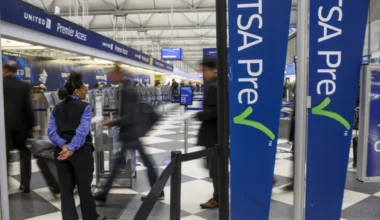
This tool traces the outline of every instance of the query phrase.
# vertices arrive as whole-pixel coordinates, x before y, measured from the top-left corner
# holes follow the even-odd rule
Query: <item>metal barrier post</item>
[[[295,147],[295,157],[294,161],[295,165],[294,190],[294,220],[305,220],[305,181],[306,177],[305,170],[307,139],[307,105],[308,83],[308,35],[309,31],[308,27],[309,15],[309,4],[310,0],[298,0],[297,17],[297,72],[295,108],[296,112],[295,131],[296,134],[294,143]]]
[[[223,0],[216,0],[216,16],[217,38],[217,67],[218,75],[217,79],[218,89],[218,99],[217,103],[218,107],[218,139],[219,149],[218,147],[219,159],[218,167],[219,175],[219,198],[220,202],[219,211],[219,220],[230,220],[229,189],[229,168],[228,170],[229,162],[229,117],[230,119],[229,110],[229,101],[228,82],[229,84],[228,76],[229,72],[227,56],[228,51],[227,48],[227,1]]]
[[[184,131],[183,127],[184,129],[184,121],[183,117],[184,113],[185,109],[184,111],[184,106],[181,106],[180,109],[180,122],[181,120],[180,129],[178,132],[179,133],[183,133]]]
[[[186,119],[188,118],[184,119],[184,152],[187,153],[188,153],[188,119]],[[185,111],[186,113],[186,108],[188,107],[185,107]]]
[[[162,95],[161,104],[162,104],[163,114],[161,115],[165,115],[165,97],[166,96]]]
[[[170,206],[170,220],[180,220],[181,206],[181,182],[182,168],[182,164],[180,159],[182,154],[181,151],[173,151],[171,154],[172,160],[177,157],[177,162],[176,167],[175,167],[171,177],[171,187]]]

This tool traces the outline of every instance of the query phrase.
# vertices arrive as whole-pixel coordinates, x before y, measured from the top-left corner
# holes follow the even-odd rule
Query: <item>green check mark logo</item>
[[[352,127],[351,126],[347,120],[345,119],[340,115],[334,112],[328,111],[324,109],[331,103],[331,101],[329,97],[326,97],[320,104],[312,108],[312,110],[311,110],[313,115],[317,115],[327,117],[335,120],[340,123],[348,130]]]
[[[255,128],[255,129],[259,130],[265,134],[273,141],[275,138],[275,134],[268,128],[264,125],[258,122],[247,119],[252,113],[253,111],[252,107],[248,107],[240,114],[241,115],[235,116],[233,120],[235,124],[243,125]]]

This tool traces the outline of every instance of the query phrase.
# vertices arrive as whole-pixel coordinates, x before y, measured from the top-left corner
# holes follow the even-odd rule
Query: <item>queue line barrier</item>
[[[188,161],[199,159],[206,157],[217,155],[217,147],[213,147],[200,151],[189,153],[184,154],[180,151],[171,151],[171,162],[167,166],[154,185],[144,201],[135,215],[134,220],[146,220],[149,216],[165,187],[165,186],[171,176],[170,208],[170,220],[180,220],[181,206],[181,199],[182,163]]]

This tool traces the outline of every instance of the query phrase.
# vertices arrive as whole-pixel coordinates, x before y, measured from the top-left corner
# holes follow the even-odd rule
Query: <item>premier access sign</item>
[[[277,139],[279,126],[284,75],[284,67],[286,56],[291,7],[291,0],[237,0],[229,2],[229,34],[230,96],[231,127],[230,131],[231,141],[231,173],[232,219],[268,219],[269,215],[272,187]]]
[[[308,141],[306,207],[306,220],[330,220],[340,219],[351,140],[352,128],[356,104],[359,79],[369,0],[311,0],[310,14],[309,94],[311,101],[311,106],[308,116]]]

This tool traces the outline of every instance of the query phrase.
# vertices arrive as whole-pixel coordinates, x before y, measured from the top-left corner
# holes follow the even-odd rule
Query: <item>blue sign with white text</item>
[[[183,52],[181,48],[162,48],[161,51],[161,59],[164,60],[182,60],[183,58]]]
[[[192,105],[193,101],[193,88],[189,86],[181,86],[180,89],[180,105],[188,106]]]
[[[203,51],[203,56],[206,57],[217,57],[217,49],[215,48],[204,48]]]
[[[229,49],[230,81],[229,87],[230,93],[230,113],[231,165],[231,219],[238,220],[247,220],[255,219],[260,220],[269,219],[269,214],[274,173],[275,158],[282,101],[282,93],[284,77],[284,68],[286,57],[291,7],[291,0],[268,0],[264,1],[258,0],[237,0],[229,2]],[[276,52],[272,53],[274,47]]]
[[[173,71],[173,66],[131,48],[127,47],[122,44],[112,40],[99,34],[72,23],[65,19],[51,14],[48,14],[42,10],[22,1],[15,0],[2,1],[3,4],[1,8],[1,20],[53,36],[80,44],[110,53],[124,57],[168,71]]]
[[[308,116],[308,144],[307,155],[306,220],[335,220],[340,219],[345,186],[347,169],[352,133],[352,126],[354,118],[362,60],[362,56],[368,9],[369,0],[311,0],[310,11],[309,94],[311,98],[311,106]]]
[[[367,177],[380,177],[380,70],[376,70],[372,72],[371,92],[370,95],[370,104],[369,127],[368,146],[367,169]]]

